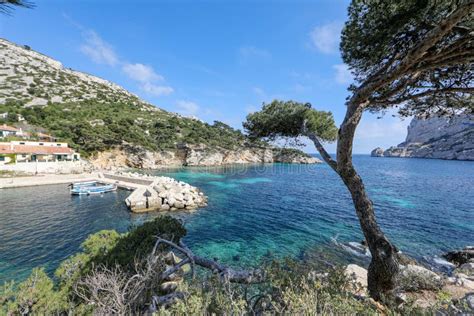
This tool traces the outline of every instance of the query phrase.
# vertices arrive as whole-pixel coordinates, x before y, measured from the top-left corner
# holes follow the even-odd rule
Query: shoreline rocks
[[[104,170],[113,170],[123,168],[156,169],[168,167],[197,166],[218,166],[236,164],[288,163],[303,164],[308,164],[323,163],[318,159],[298,152],[293,150],[263,147],[243,147],[235,150],[231,150],[220,148],[211,148],[204,145],[183,145],[173,150],[150,151],[142,147],[126,144],[116,148],[96,154],[90,161],[96,168]]]
[[[143,186],[138,188],[126,199],[126,203],[132,212],[165,211],[188,210],[193,210],[197,208],[207,206],[207,202],[208,198],[199,189],[184,182],[167,177],[160,177],[145,175],[141,175],[137,173],[128,173],[122,172],[116,174],[123,177],[138,178],[142,180],[149,180],[152,182],[147,186]]]
[[[408,127],[407,137],[405,141],[397,146],[393,146],[385,150],[379,147],[375,148],[371,153],[371,157],[389,157],[412,158],[425,158],[455,160],[465,160],[474,161],[474,115],[463,114],[451,118],[441,117],[435,117],[424,120],[422,119],[413,119]]]
[[[447,253],[442,255],[442,257],[458,266],[461,266],[470,262],[474,262],[474,246],[466,246],[464,249],[460,250],[447,252]]]

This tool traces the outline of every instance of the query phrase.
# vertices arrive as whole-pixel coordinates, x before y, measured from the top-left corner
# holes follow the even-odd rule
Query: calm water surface
[[[209,196],[209,206],[194,213],[174,213],[185,221],[188,233],[185,241],[195,252],[237,265],[257,264],[265,256],[288,256],[301,257],[310,252],[330,252],[349,260],[357,260],[333,241],[341,243],[361,240],[362,236],[349,194],[333,171],[326,165],[303,166],[276,164],[275,165],[216,168],[186,168],[152,173],[171,176],[199,187]],[[402,251],[421,259],[428,259],[452,249],[474,244],[474,162],[468,162],[415,159],[372,158],[367,156],[356,156],[353,161],[361,174],[375,205],[378,220],[383,229]],[[136,215],[128,213],[123,201],[130,192],[121,190],[101,196],[72,197],[65,185],[0,190],[0,281],[25,278],[34,266],[44,266],[51,274],[61,261],[78,250],[81,243],[88,235],[102,229],[116,229],[123,232],[132,224],[138,224],[158,214]]]

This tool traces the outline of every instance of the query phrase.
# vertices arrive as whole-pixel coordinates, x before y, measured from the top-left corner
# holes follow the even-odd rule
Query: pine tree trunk
[[[328,164],[341,178],[347,187],[351,194],[360,225],[372,256],[368,271],[368,288],[370,296],[376,300],[381,300],[390,296],[396,285],[396,281],[399,271],[399,265],[397,259],[397,250],[386,237],[378,225],[376,221],[373,205],[366,192],[365,187],[361,178],[357,173],[352,163],[352,148],[356,128],[360,121],[365,105],[354,101],[348,103],[347,111],[344,120],[339,129],[337,148],[337,159],[334,161],[321,144],[315,134],[308,135],[313,142],[323,158]],[[357,99],[357,94],[353,99]]]
[[[372,256],[371,262],[368,269],[368,289],[370,296],[376,300],[381,300],[384,298],[390,297],[396,284],[396,280],[399,270],[399,265],[397,259],[397,250],[385,236],[379,227],[376,221],[373,205],[367,194],[362,180],[354,168],[351,164],[339,170],[339,174],[345,184],[351,193],[353,201],[360,224]]]

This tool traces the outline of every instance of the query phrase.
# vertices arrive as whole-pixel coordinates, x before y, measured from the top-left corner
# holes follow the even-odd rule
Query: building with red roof
[[[66,161],[76,161],[80,159],[80,155],[71,148],[69,148],[67,143],[45,142],[16,141],[0,143],[0,165],[5,164],[29,162],[43,162]]]

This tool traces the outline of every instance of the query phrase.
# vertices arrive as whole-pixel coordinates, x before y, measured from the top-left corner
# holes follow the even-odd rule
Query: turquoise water
[[[289,256],[303,258],[308,255],[332,254],[340,260],[368,260],[357,257],[338,245],[349,242],[360,241],[362,237],[350,196],[340,180],[327,165],[304,166],[281,164],[259,166],[233,166],[222,168],[187,168],[153,173],[171,176],[199,187],[209,196],[209,206],[192,213],[174,213],[184,220],[188,233],[184,241],[196,252],[235,265],[256,265],[262,258]],[[372,158],[367,156],[356,156],[353,161],[361,174],[376,208],[377,219],[384,230],[402,251],[418,258],[428,260],[446,251],[474,243],[474,163],[468,162],[415,159]],[[51,273],[60,261],[76,251],[87,235],[101,229],[115,229],[125,232],[131,223],[137,224],[158,214],[137,215],[129,214],[122,200],[130,193],[122,190],[101,196],[71,197],[65,185],[55,186],[0,190],[0,280],[24,278],[34,266],[43,265]]]

